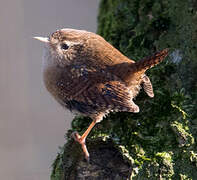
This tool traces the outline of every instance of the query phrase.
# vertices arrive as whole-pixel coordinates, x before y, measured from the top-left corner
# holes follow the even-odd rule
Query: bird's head
[[[94,47],[94,42],[105,40],[100,37],[100,36],[90,32],[82,30],[68,29],[60,29],[62,30],[58,30],[50,35],[49,37],[34,37],[35,39],[40,40],[40,41],[45,43],[47,51],[47,56],[52,57],[53,60],[63,65],[64,64],[68,64],[75,61],[84,61],[84,59],[92,58],[91,57],[93,53],[94,55],[95,51]],[[50,60],[51,62],[51,58],[49,58]]]

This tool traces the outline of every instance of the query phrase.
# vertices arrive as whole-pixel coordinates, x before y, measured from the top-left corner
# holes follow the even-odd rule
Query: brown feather
[[[165,49],[141,60],[137,62],[129,59],[100,36],[90,32],[70,29],[64,29],[57,31],[50,36],[50,41],[48,54],[46,58],[48,65],[44,67],[44,80],[47,88],[59,103],[71,110],[75,110],[79,112],[90,116],[102,112],[104,113],[115,110],[122,111],[138,112],[139,110],[138,106],[134,104],[133,100],[139,92],[142,83],[142,85],[145,91],[150,97],[154,96],[152,85],[148,77],[144,74],[146,70],[161,62],[168,55],[168,49]],[[68,43],[68,50],[61,50],[61,44]]]
[[[75,140],[80,143],[84,152],[86,159],[88,159],[89,154],[85,144],[85,140],[87,136],[96,123],[101,121],[104,115],[105,115],[111,111],[118,111],[139,112],[139,108],[133,101],[139,92],[142,84],[145,91],[150,97],[154,96],[152,85],[149,78],[144,74],[146,70],[161,62],[168,55],[168,50],[166,49],[156,53],[152,56],[143,59],[143,60],[136,62],[128,58],[106,41],[100,36],[90,32],[71,29],[61,29],[52,34],[46,47],[43,66],[44,82],[47,89],[62,106],[68,109],[90,117],[94,120],[81,137],[78,133],[74,133]]]

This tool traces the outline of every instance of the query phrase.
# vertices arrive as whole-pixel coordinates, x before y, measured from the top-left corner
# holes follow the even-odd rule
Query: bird
[[[150,79],[144,72],[149,69],[158,64],[168,55],[168,50],[167,48],[157,52],[151,56],[146,57],[136,62],[133,60],[128,58],[104,39],[104,38],[97,34],[83,30],[66,28],[57,30],[47,37],[33,37],[36,39],[45,43],[44,50],[42,70],[43,68],[43,78],[46,88],[57,101],[61,105],[65,108],[75,113],[90,117],[92,122],[84,133],[80,136],[78,132],[73,132],[72,136],[81,146],[86,160],[88,161],[90,156],[86,145],[86,139],[92,128],[105,117],[108,113],[122,111],[137,113],[139,112],[139,107],[133,102],[142,87],[149,97],[154,97],[153,88]]]

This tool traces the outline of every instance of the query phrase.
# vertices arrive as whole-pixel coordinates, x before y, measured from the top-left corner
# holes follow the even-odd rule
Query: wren
[[[100,122],[106,114],[112,111],[124,111],[138,113],[140,108],[135,104],[133,100],[137,95],[142,87],[149,97],[154,97],[152,85],[149,78],[145,75],[146,70],[161,62],[168,54],[168,49],[161,50],[153,55],[136,62],[130,59],[125,56],[100,36],[94,33],[82,30],[68,29],[61,29],[53,33],[48,37],[34,37],[37,39],[45,43],[45,48],[43,60],[43,71],[44,83],[47,89],[60,104],[71,111],[76,112],[85,116],[89,116],[93,121],[81,137],[76,131],[73,134],[74,139],[81,144],[86,159],[89,160],[89,154],[85,142],[87,136],[96,123]]]

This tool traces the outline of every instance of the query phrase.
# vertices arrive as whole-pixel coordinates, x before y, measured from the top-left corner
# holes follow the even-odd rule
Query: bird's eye
[[[61,49],[66,50],[70,47],[65,43],[64,43],[62,44],[61,45]]]

